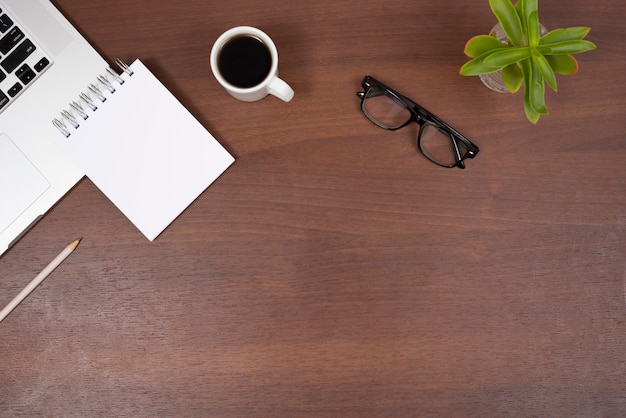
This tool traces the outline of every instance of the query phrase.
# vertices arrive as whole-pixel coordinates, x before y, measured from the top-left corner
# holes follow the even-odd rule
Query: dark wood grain
[[[154,242],[149,244],[88,179],[83,180],[24,238],[0,259],[0,305],[4,305],[70,241],[83,236],[80,248],[0,325],[0,416],[373,416],[626,416],[626,143],[624,139],[626,99],[626,12],[620,0],[542,0],[539,17],[546,28],[587,25],[599,49],[580,56],[580,72],[572,77],[559,77],[559,92],[546,95],[550,114],[534,126],[524,118],[521,96],[499,95],[484,88],[477,79],[458,76],[466,39],[489,30],[494,23],[487,1],[251,1],[55,1],[107,60],[140,58],[238,160]],[[362,117],[355,94],[365,74],[372,74],[445,119],[479,145],[482,152],[462,170],[445,170],[430,163],[414,150],[415,127],[386,133]],[[269,97],[257,103],[240,103],[226,94],[210,73],[208,58],[212,43],[225,29],[242,24],[257,26],[273,37],[280,53],[280,74],[296,91],[291,104]]]

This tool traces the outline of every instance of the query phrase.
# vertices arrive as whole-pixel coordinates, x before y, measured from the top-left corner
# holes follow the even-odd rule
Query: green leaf
[[[527,38],[528,46],[533,47],[537,46],[539,43],[540,34],[540,30],[538,16],[538,12],[534,11],[528,16],[527,21]]]
[[[515,8],[509,0],[489,0],[492,11],[498,20],[508,38],[512,44],[518,46],[523,44],[523,34],[522,25],[518,14]]]
[[[530,105],[525,96],[524,103],[524,109],[528,120],[535,124],[537,123],[540,117],[540,114],[534,110]]]
[[[506,47],[506,45],[496,39],[495,37],[487,35],[480,35],[471,38],[467,43],[465,47],[464,52],[468,57],[475,58],[487,52],[492,50]]]
[[[545,103],[545,89],[542,77],[539,70],[532,60],[531,61],[532,71],[530,87],[530,103],[533,108],[540,114],[548,114],[547,109]]]
[[[492,73],[497,71],[501,68],[495,68],[486,66],[483,62],[483,57],[489,53],[482,55],[467,62],[460,69],[459,73],[464,76],[474,76],[484,74]]]
[[[533,12],[538,12],[538,0],[519,0],[522,11],[523,18],[525,22],[525,27],[528,33],[528,24],[529,18]]]
[[[548,113],[545,102],[545,88],[543,82],[540,80],[533,80],[533,84],[531,84],[531,92],[530,101],[531,105],[537,113],[544,115]]]
[[[557,91],[557,83],[555,75],[550,65],[544,56],[534,49],[532,51],[532,59],[546,83],[555,91]]]
[[[515,4],[514,6],[521,22],[522,28],[523,33],[526,33],[526,23],[522,7],[522,1],[518,0]]]
[[[538,0],[519,0],[523,23],[526,45],[533,47],[537,45],[540,37],[540,28],[538,16]]]
[[[488,74],[488,73],[497,71],[497,69],[495,70],[490,67],[486,67],[479,58],[474,58],[463,65],[460,70],[459,73],[464,76],[475,76],[483,74]]]
[[[502,70],[502,78],[504,83],[508,90],[512,93],[516,93],[522,85],[523,79],[523,75],[520,67],[517,63],[509,65]]]
[[[561,55],[576,54],[596,49],[596,45],[590,41],[582,40],[572,40],[570,41],[566,41],[547,44],[544,44],[537,46],[537,50],[544,55]]]
[[[576,60],[573,56],[569,55],[549,55],[545,57],[554,72],[558,74],[568,75],[575,74],[578,70],[578,64]]]
[[[551,31],[546,34],[540,39],[539,44],[547,44],[567,41],[574,40],[581,40],[589,33],[590,29],[589,27],[572,27],[568,28],[562,28],[556,29]]]
[[[531,103],[531,95],[532,73],[532,69],[530,59],[528,59],[521,62],[520,65],[522,70],[524,81],[524,109],[527,119],[535,125],[538,121],[541,115],[534,108]]]
[[[483,63],[485,66],[499,69],[527,58],[530,56],[530,50],[526,47],[510,47],[505,49],[495,50],[490,53],[483,59]]]

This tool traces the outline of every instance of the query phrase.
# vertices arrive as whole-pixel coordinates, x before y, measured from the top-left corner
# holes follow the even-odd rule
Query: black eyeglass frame
[[[415,121],[420,127],[417,139],[417,145],[422,154],[434,163],[440,166],[448,168],[457,167],[463,169],[465,168],[464,159],[473,158],[479,153],[479,148],[469,140],[445,122],[412,100],[390,88],[381,82],[370,76],[365,76],[362,83],[363,92],[357,92],[357,96],[361,99],[361,110],[368,119],[381,128],[394,131],[402,128]],[[383,90],[384,94],[403,104],[409,111],[411,115],[409,119],[401,125],[394,127],[385,125],[369,114],[364,105],[367,94],[372,87],[377,87]],[[453,164],[444,164],[433,157],[421,146],[421,138],[425,125],[431,125],[449,135],[453,145],[456,162]],[[462,156],[457,141],[463,142],[467,150]]]

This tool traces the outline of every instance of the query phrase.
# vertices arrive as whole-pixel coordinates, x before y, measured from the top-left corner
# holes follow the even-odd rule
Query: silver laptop
[[[65,194],[82,178],[83,174],[55,145],[53,139],[61,134],[51,122],[76,99],[107,67],[107,63],[88,43],[48,0],[0,0],[0,256],[14,243]]]

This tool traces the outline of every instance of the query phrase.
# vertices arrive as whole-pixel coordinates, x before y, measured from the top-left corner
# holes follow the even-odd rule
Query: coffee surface
[[[231,84],[240,88],[248,88],[253,87],[261,83],[267,76],[271,68],[272,61],[270,52],[263,42],[256,37],[248,36],[239,36],[228,41],[222,48],[218,57],[218,65],[221,75]]]

